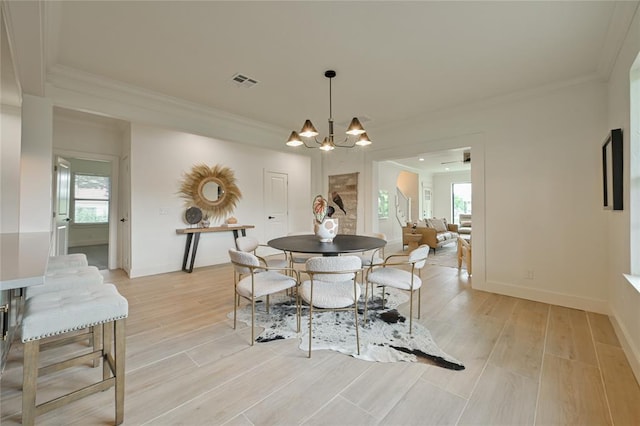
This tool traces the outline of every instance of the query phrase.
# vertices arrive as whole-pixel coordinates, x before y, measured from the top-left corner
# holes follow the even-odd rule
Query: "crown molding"
[[[106,116],[113,118],[177,130],[273,150],[285,151],[284,136],[288,130],[269,124],[249,119],[188,101],[146,90],[139,87],[108,79],[67,67],[56,65],[49,70],[46,86],[46,96],[52,100],[55,106]]]
[[[68,67],[55,64],[50,70],[47,76],[47,81],[50,85],[60,88],[92,95],[97,97],[120,101],[154,110],[175,110],[180,112],[218,119],[264,130],[282,132],[282,128],[240,116],[192,102],[140,88],[140,87],[105,78]]]
[[[44,26],[44,1],[14,1],[1,3],[12,54],[17,78],[20,84],[20,92],[40,96],[44,95],[45,69],[44,59],[45,55]]]
[[[578,77],[548,84],[532,88],[483,99],[476,101],[455,106],[437,109],[422,113],[418,116],[413,117],[375,128],[379,133],[386,132],[394,132],[423,121],[425,117],[431,117],[437,114],[458,114],[480,110],[534,98],[563,89],[585,84],[594,83],[603,83],[606,81],[597,73],[595,72]]]
[[[606,81],[608,81],[620,51],[631,27],[632,22],[636,13],[640,10],[640,2],[636,1],[617,1],[610,20],[597,69],[597,73]]]

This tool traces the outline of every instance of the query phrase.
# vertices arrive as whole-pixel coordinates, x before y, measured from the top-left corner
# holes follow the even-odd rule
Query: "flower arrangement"
[[[314,232],[321,242],[332,242],[338,231],[338,219],[332,219],[331,217],[335,211],[333,207],[328,205],[327,199],[319,195],[314,198],[312,208],[313,206],[314,222]]]
[[[335,209],[331,206],[329,206],[327,201],[322,195],[318,195],[314,198],[313,205],[313,210],[315,221],[320,224],[323,222],[326,217],[331,218],[334,213],[335,213]]]

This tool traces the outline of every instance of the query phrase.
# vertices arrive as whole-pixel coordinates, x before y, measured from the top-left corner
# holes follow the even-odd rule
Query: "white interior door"
[[[118,234],[120,266],[128,275],[131,269],[131,261],[130,257],[131,249],[130,206],[130,160],[128,156],[121,160],[120,172],[119,210]]]
[[[54,216],[55,230],[54,237],[55,239],[53,255],[66,255],[68,252],[69,230],[69,223],[71,220],[71,214],[69,210],[70,206],[70,162],[60,156],[56,157],[55,172],[55,186],[56,184],[54,203]]]
[[[288,175],[284,173],[265,171],[264,178],[265,212],[267,216],[265,219],[265,242],[271,239],[287,235],[288,229]]]

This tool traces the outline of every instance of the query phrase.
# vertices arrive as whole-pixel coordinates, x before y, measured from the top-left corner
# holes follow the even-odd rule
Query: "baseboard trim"
[[[616,334],[621,344],[623,350],[634,374],[637,382],[640,383],[640,350],[634,346],[627,330],[623,323],[619,321],[617,316],[613,312],[609,317],[614,328]]]
[[[610,306],[606,300],[593,299],[545,290],[531,288],[518,286],[511,284],[492,281],[487,281],[480,286],[474,286],[474,289],[486,291],[550,304],[555,305],[609,315],[611,314]]]
[[[129,272],[129,278],[137,278],[146,276],[155,275],[173,272],[181,271],[182,267],[180,263],[179,267],[174,264],[166,264],[162,265],[156,265],[144,268],[138,268],[132,267]],[[197,268],[224,264],[230,262],[228,257],[216,257],[207,262],[200,262],[197,258],[193,269]]]

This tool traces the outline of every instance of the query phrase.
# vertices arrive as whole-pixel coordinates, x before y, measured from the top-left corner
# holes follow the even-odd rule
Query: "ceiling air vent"
[[[258,81],[254,79],[239,73],[236,73],[232,78],[232,80],[237,86],[247,88],[253,87],[254,85],[258,83]]]

